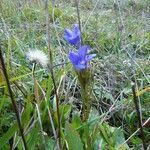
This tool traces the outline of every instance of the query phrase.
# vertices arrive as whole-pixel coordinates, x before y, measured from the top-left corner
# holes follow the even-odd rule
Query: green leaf
[[[107,147],[108,145],[109,149],[129,149],[128,145],[126,144],[122,145],[123,142],[124,144],[125,140],[124,135],[121,129],[113,127],[112,127],[106,123],[102,123],[104,124],[100,125],[99,129],[100,131],[100,136],[104,141]]]
[[[70,150],[83,150],[83,143],[81,141],[80,137],[78,133],[71,125],[72,124],[68,124],[67,122],[66,127],[66,138],[69,149]]]
[[[137,145],[142,143],[142,140],[139,138],[135,136],[136,137],[133,137],[130,139],[133,144]]]
[[[10,81],[10,83],[14,81],[16,81],[24,78],[30,76],[28,75],[32,75],[32,72],[28,72],[30,73],[25,74],[15,77],[13,77],[9,79]],[[41,69],[36,71],[34,72],[37,73],[44,71],[44,69]],[[6,84],[4,80],[3,82],[0,82],[0,86],[2,86]]]
[[[121,129],[117,128],[116,127],[113,133],[113,138],[115,142],[116,147],[119,148],[120,145],[125,142],[124,134],[123,133]],[[127,144],[125,144],[124,147],[128,148]]]
[[[40,138],[39,135],[40,137],[39,130],[39,129],[35,127],[31,130],[29,137],[28,135],[28,137],[27,144],[30,149],[34,149],[35,145],[39,139]],[[41,140],[39,144],[42,144],[42,142]]]
[[[8,140],[12,138],[15,133],[16,131],[17,133],[18,126],[16,122],[15,124],[11,126],[7,132],[0,138],[0,150],[8,141]]]
[[[49,141],[45,149],[47,150],[51,150],[55,148],[53,147],[56,147],[56,143],[53,139],[49,139]]]
[[[14,136],[15,132],[19,131],[18,130],[18,126],[17,122],[13,124],[8,130],[0,139],[0,149],[2,147]],[[25,111],[23,113],[22,118],[21,116],[22,120],[22,125],[25,125],[29,123],[30,118],[30,114],[32,110],[32,104],[30,103],[27,104],[27,109],[25,109]]]
[[[77,129],[81,127],[82,125],[82,124],[79,114],[73,114],[72,125],[75,129]]]
[[[109,140],[108,131],[109,131],[107,127],[107,125],[103,124],[101,126],[100,124],[99,131],[100,129],[100,134],[107,144],[108,142],[109,144]]]
[[[31,114],[33,110],[33,107],[31,102],[27,102],[26,109],[25,108],[21,117],[22,121],[22,123],[24,126],[28,124],[29,124],[29,122],[31,118]]]
[[[0,112],[1,110],[2,109],[4,105],[6,100],[7,100],[6,96],[5,95],[1,98],[0,103]]]

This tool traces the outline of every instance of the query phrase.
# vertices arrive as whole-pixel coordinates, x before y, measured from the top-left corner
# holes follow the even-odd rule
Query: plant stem
[[[136,94],[136,84],[135,79],[132,79],[133,85],[132,83],[132,87],[133,99],[136,111],[138,119],[139,126],[141,133],[141,137],[143,144],[143,146],[144,150],[148,149],[146,148],[146,144],[145,140],[143,127],[142,124],[142,120],[140,110],[138,102],[139,104],[138,99],[138,98]]]
[[[3,73],[5,77],[8,90],[8,91],[10,95],[11,100],[15,113],[17,119],[18,125],[22,139],[24,146],[25,150],[27,150],[27,146],[24,135],[23,130],[23,126],[22,128],[20,117],[16,103],[14,99],[13,92],[12,92],[8,76],[7,71],[5,66],[4,61],[2,54],[1,45],[0,47],[0,59],[3,72]]]
[[[91,103],[91,72],[88,70],[84,70],[86,71],[78,72],[77,73],[79,82],[80,82],[81,87],[81,91],[82,103],[83,105],[81,118],[83,122],[86,122],[88,118],[90,113]]]
[[[90,112],[91,104],[90,99],[90,95],[88,93],[87,89],[81,89],[84,91],[81,92],[82,94],[83,110],[83,114],[82,121],[85,122],[86,122],[89,116]]]
[[[60,149],[61,147],[61,128],[60,119],[59,104],[59,98],[58,96],[56,84],[54,76],[53,67],[53,61],[52,52],[50,44],[51,39],[50,41],[50,34],[49,30],[50,32],[49,23],[49,19],[48,4],[48,0],[45,0],[45,9],[46,23],[46,27],[47,41],[49,53],[50,61],[50,68],[49,66],[50,71],[53,84],[54,88],[54,92],[56,96],[56,107],[57,111],[58,127],[58,131],[59,145]]]
[[[75,3],[77,11],[77,15],[79,27],[81,34],[81,46],[83,43],[82,36],[81,23],[80,15],[79,6],[79,0],[75,0]]]
[[[36,63],[33,63],[32,72],[32,76],[34,84],[34,90],[35,102],[38,103],[39,103],[39,94],[38,90],[37,81],[35,75],[35,73]]]
[[[39,99],[38,86],[35,74],[36,63],[33,63],[32,72],[32,76],[34,83],[34,88],[35,102],[36,109],[39,123],[41,131],[41,135],[43,139],[43,145],[46,146],[45,138],[43,134],[43,128],[40,114],[39,105],[38,106],[39,102]]]
[[[43,129],[41,117],[39,107],[37,103],[35,103],[37,114],[40,127],[41,133],[41,135],[43,139],[43,144],[46,148],[46,144],[44,134],[43,135],[44,130]]]

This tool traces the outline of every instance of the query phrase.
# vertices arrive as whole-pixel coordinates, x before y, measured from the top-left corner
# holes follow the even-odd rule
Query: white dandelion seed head
[[[27,58],[32,62],[34,62],[41,65],[41,66],[46,67],[48,63],[48,59],[47,55],[43,52],[39,50],[35,50],[31,49],[32,50],[29,50],[27,54]]]

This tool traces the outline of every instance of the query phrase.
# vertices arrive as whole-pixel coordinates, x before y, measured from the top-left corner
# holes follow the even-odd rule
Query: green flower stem
[[[83,106],[82,112],[82,116],[81,117],[83,122],[86,122],[89,116],[91,107],[91,74],[90,70],[85,70],[81,72],[77,72],[79,81],[81,86],[81,94]]]
[[[85,120],[86,122],[88,118],[90,113],[91,103],[91,99],[89,93],[88,88],[83,88],[81,89],[81,93],[83,104],[83,113],[82,111],[83,115],[82,117],[83,123]]]

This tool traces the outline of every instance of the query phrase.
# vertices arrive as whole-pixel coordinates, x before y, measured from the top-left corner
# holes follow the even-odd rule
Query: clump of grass
[[[39,0],[30,4],[30,1],[23,2],[6,0],[0,1],[0,14],[1,24],[0,35],[2,47],[4,51],[3,55],[9,76],[10,83],[19,111],[27,144],[32,149],[45,149],[45,147],[52,149],[60,146],[64,149],[89,149],[107,149],[142,149],[142,143],[141,136],[136,122],[138,121],[133,101],[133,96],[130,83],[131,71],[131,65],[133,65],[139,89],[135,91],[140,98],[142,117],[143,118],[145,141],[148,146],[150,136],[149,129],[149,112],[148,108],[149,104],[149,80],[148,76],[149,70],[149,63],[150,35],[148,30],[149,24],[148,14],[149,8],[149,1],[131,0],[114,1],[110,0],[90,1],[79,1],[78,15],[77,12],[76,3],[73,1],[55,1],[56,6],[49,3],[47,11],[48,14],[47,23],[45,23],[45,9],[43,3]],[[78,23],[80,19],[81,28],[83,35],[83,44],[88,45],[92,48],[91,54],[96,53],[97,57],[90,63],[94,77],[92,78],[93,86],[89,97],[91,98],[90,105],[91,111],[89,111],[85,123],[82,118],[82,99],[81,86],[78,82],[75,71],[72,68],[68,58],[68,52],[77,48],[69,45],[63,40],[64,28],[70,28],[74,23]],[[22,149],[22,145],[18,131],[16,120],[12,111],[12,106],[9,100],[9,96],[0,66],[0,123],[0,144],[0,149]],[[51,49],[53,60],[52,62],[53,76],[49,75],[49,71],[38,64],[33,72],[33,64],[27,60],[25,55],[29,48],[34,49],[39,49],[48,54]],[[59,146],[55,145],[59,140]],[[59,104],[56,103],[59,98]],[[58,110],[60,115],[58,119]]]

